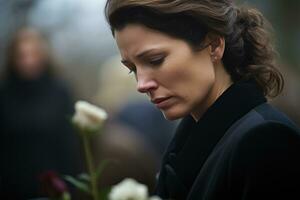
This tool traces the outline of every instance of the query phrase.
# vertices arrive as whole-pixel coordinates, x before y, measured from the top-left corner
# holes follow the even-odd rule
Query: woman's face
[[[43,72],[45,69],[45,63],[46,57],[42,42],[38,38],[34,38],[32,35],[32,38],[25,38],[20,40],[17,46],[15,59],[16,65],[16,69],[20,76],[27,79],[35,79],[39,77]]]
[[[137,90],[142,93],[146,93],[150,99],[163,113],[166,118],[171,120],[180,118],[203,109],[206,105],[215,81],[215,71],[209,50],[211,48],[206,48],[200,51],[194,52],[185,41],[171,37],[165,34],[148,28],[141,25],[133,24],[129,24],[122,29],[115,32],[115,37],[122,59],[122,63],[134,73],[137,81]]]

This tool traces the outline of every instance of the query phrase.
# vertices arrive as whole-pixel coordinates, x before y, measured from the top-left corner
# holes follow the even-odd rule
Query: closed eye
[[[136,70],[134,69],[129,69],[129,73],[127,74],[136,73]]]
[[[162,64],[164,61],[165,57],[159,57],[161,58],[156,58],[148,61],[149,63],[150,64],[154,66],[158,66]]]
[[[131,74],[131,73],[136,71],[135,66],[129,62],[125,60],[122,60],[121,62],[125,67],[129,69],[129,73],[127,74]]]

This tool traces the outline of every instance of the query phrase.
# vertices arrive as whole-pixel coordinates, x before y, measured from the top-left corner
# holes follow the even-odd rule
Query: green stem
[[[99,200],[98,195],[97,177],[96,176],[95,169],[92,156],[90,143],[89,139],[90,139],[88,135],[84,133],[82,137],[83,137],[83,142],[85,154],[86,160],[87,165],[90,177],[91,191],[92,195],[94,200]]]

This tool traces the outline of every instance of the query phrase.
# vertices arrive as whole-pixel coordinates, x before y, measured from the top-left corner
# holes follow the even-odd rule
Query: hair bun
[[[264,18],[260,12],[255,9],[243,8],[239,8],[237,11],[237,19],[236,24],[241,28],[245,30],[251,29],[259,27],[263,27],[265,22]]]

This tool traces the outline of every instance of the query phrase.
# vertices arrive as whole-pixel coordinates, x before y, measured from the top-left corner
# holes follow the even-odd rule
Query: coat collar
[[[190,116],[185,117],[180,124],[170,145],[163,160],[163,165],[167,165],[173,169],[178,179],[185,188],[186,193],[192,185],[203,164],[215,146],[232,124],[255,107],[267,101],[262,92],[254,82],[255,81],[244,81],[242,82],[235,83],[228,88],[205,113],[201,119],[197,122]]]

